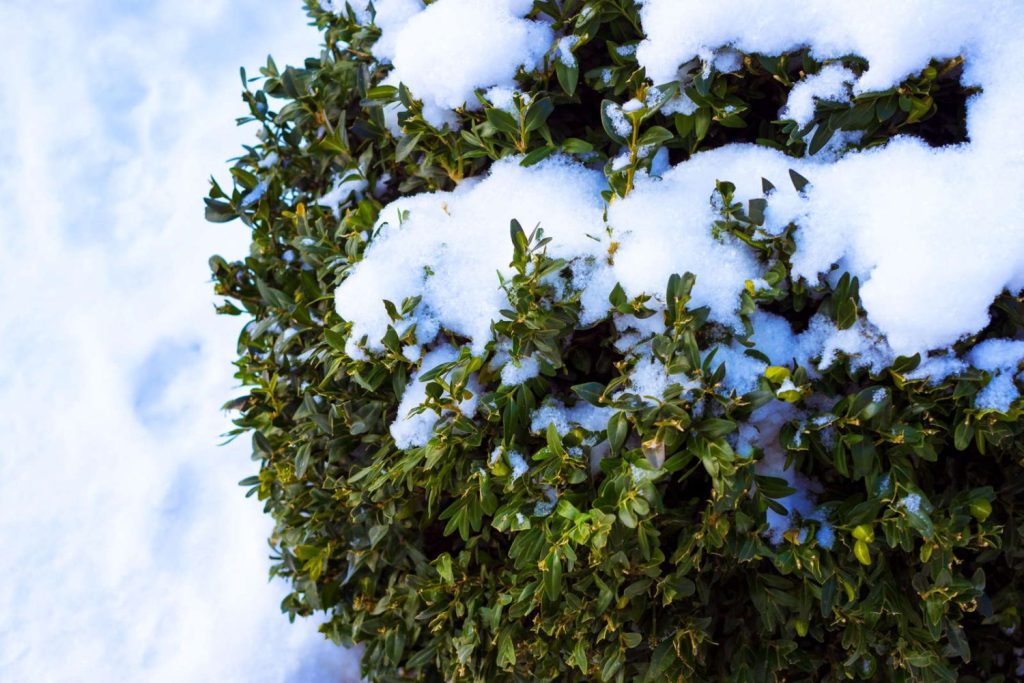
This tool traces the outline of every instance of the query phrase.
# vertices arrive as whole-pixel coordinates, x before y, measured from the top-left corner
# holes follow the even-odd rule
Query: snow
[[[373,22],[381,31],[381,35],[374,47],[375,56],[389,62],[394,59],[402,29],[411,18],[423,11],[425,6],[422,0],[373,0]],[[365,11],[360,14],[361,21],[369,23],[370,13]]]
[[[817,99],[828,100],[834,99],[842,101],[847,93],[847,86],[856,80],[855,73],[839,64],[829,64],[822,68],[820,72],[807,77],[795,84],[790,93],[785,107],[780,113],[780,118],[794,119],[801,127],[808,124],[813,118]]]
[[[442,344],[425,354],[421,361],[421,370],[412,375],[399,403],[396,420],[390,427],[390,432],[397,446],[404,449],[426,445],[442,416],[430,408],[417,413],[412,411],[424,403],[427,397],[426,390],[428,383],[419,380],[421,372],[431,370],[440,365],[456,360],[459,354],[456,348],[448,344]],[[481,392],[478,385],[472,377],[467,388],[473,395],[459,403],[460,412],[469,417],[474,416]]]
[[[737,304],[747,282],[760,280],[764,270],[749,249],[727,237],[716,239],[708,228],[715,215],[708,193],[717,178],[730,178],[740,198],[760,195],[761,177],[786,178],[791,165],[814,178],[805,198],[779,180],[768,207],[780,204],[800,226],[794,270],[814,279],[840,261],[862,278],[861,294],[868,317],[841,331],[822,316],[813,317],[806,331],[795,336],[784,321],[762,313],[754,314],[755,344],[777,364],[797,363],[826,370],[842,356],[854,368],[866,367],[876,372],[891,364],[896,355],[943,348],[986,324],[991,299],[1015,276],[1022,251],[1011,246],[1022,238],[999,226],[1015,225],[1011,218],[995,223],[990,236],[977,229],[971,240],[984,259],[965,259],[956,231],[981,209],[956,204],[932,208],[946,201],[951,180],[928,188],[912,179],[901,184],[871,160],[881,156],[908,176],[910,167],[927,176],[935,165],[935,154],[904,138],[881,150],[850,155],[834,165],[820,166],[787,158],[764,148],[734,145],[703,153],[666,171],[661,179],[640,177],[631,195],[607,207],[607,223],[601,217],[601,174],[558,156],[525,170],[512,158],[496,163],[484,179],[464,182],[456,191],[401,198],[383,210],[376,239],[336,292],[337,308],[370,352],[383,352],[382,338],[390,321],[380,300],[399,301],[421,293],[424,297],[413,316],[416,324],[439,327],[469,338],[472,352],[482,354],[491,340],[491,326],[507,303],[494,271],[509,273],[508,221],[517,217],[525,226],[541,225],[553,239],[548,253],[571,261],[574,288],[581,291],[584,325],[607,315],[609,291],[618,282],[628,296],[653,295],[656,301],[671,274],[688,271],[698,275],[691,305],[709,307],[712,319],[739,329]],[[765,366],[735,344],[717,349],[716,362],[727,362],[726,387],[741,392],[752,390]],[[902,200],[907,186],[931,197],[927,208]],[[998,373],[991,392],[1012,390],[1012,374]],[[1020,199],[1009,197],[984,206],[1011,206]],[[935,300],[944,301],[943,315],[932,315]],[[611,264],[605,257],[613,240],[618,246]],[[870,200],[873,187],[879,196],[895,192],[889,199]],[[947,233],[939,238],[928,236],[940,226]],[[949,223],[950,215],[959,215],[960,223]],[[913,163],[901,167],[903,155]]]
[[[355,196],[358,200],[368,187],[368,183],[361,169],[357,168],[351,168],[338,175],[331,190],[320,197],[316,204],[331,208],[337,216],[341,207],[349,201],[350,196]]]
[[[804,519],[819,523],[816,540],[824,548],[830,548],[834,540],[834,531],[827,519],[827,512],[817,505],[815,499],[821,488],[820,484],[798,472],[785,466],[786,452],[778,437],[785,423],[803,416],[801,412],[791,404],[776,399],[756,409],[747,422],[740,425],[736,450],[743,457],[750,457],[753,446],[762,449],[764,456],[754,464],[758,475],[782,478],[795,492],[777,500],[786,510],[786,514],[781,514],[769,508],[766,512],[767,527],[765,534],[773,544],[782,544],[786,531],[801,527]]]
[[[579,41],[578,37],[574,35],[561,37],[556,44],[559,61],[563,64],[570,67],[575,66],[577,62],[572,52],[573,49]]]
[[[891,484],[891,477],[889,474],[885,474],[877,483],[875,489],[875,496],[881,496],[885,495],[889,488]]]
[[[411,362],[416,362],[420,360],[423,352],[421,347],[417,345],[406,345],[402,347],[402,353],[405,358]]]
[[[556,399],[550,399],[531,414],[531,430],[536,433],[543,434],[550,424],[554,424],[558,435],[565,437],[575,426],[594,433],[602,433],[606,430],[608,421],[615,412],[612,408],[594,406],[588,403],[580,402],[571,407],[567,407],[561,402]]]
[[[697,0],[642,0],[641,20],[646,37],[637,50],[638,60],[656,84],[674,80],[678,66],[709,50],[729,46],[744,52],[777,54],[808,44],[814,57],[821,60],[855,54],[867,59],[870,67],[857,84],[860,90],[884,89],[927,65],[930,58],[954,57],[966,47],[981,49],[979,37],[1003,38],[1010,35],[1021,18],[1012,3],[987,2],[985,11],[953,0],[908,0],[897,3],[875,0],[853,4],[837,0],[806,5],[795,0],[768,0],[754,4],[740,0],[726,0],[709,5]]]
[[[486,91],[484,95],[485,99],[494,107],[513,114],[519,115],[515,104],[514,97],[518,93],[522,98],[524,95],[513,89],[499,86],[494,86]]]
[[[521,67],[531,70],[538,66],[555,39],[551,29],[543,23],[522,18],[532,7],[531,0],[439,0],[425,7],[417,0],[377,1],[377,24],[382,30],[382,37],[374,47],[374,54],[392,63],[395,67],[385,82],[393,84],[404,83],[424,104],[424,116],[434,125],[455,124],[450,110],[466,105],[475,109],[478,105],[474,93],[477,89],[493,87],[514,88],[516,71]]]
[[[974,367],[989,372],[992,376],[990,381],[975,398],[976,407],[997,410],[1003,412],[1008,411],[1012,403],[1021,396],[1014,382],[1015,378],[1019,377],[1024,363],[1024,341],[1018,341],[1002,339],[989,339],[975,346],[967,356]]]
[[[242,207],[249,207],[257,202],[262,198],[269,186],[268,181],[260,181],[256,186],[243,197],[241,203]]]
[[[551,158],[531,168],[522,168],[515,157],[494,164],[489,175],[480,181],[466,181],[453,192],[439,192],[398,199],[384,208],[363,261],[357,263],[335,293],[338,313],[353,324],[353,339],[367,337],[366,349],[383,353],[382,339],[391,321],[382,302],[383,298],[397,303],[420,294],[423,298],[413,315],[419,324],[426,319],[435,319],[441,327],[470,339],[473,353],[481,354],[491,339],[491,323],[501,319],[500,310],[509,306],[495,272],[511,275],[512,242],[509,236],[510,221],[516,217],[527,231],[540,224],[552,239],[547,252],[553,257],[600,256],[608,247],[587,235],[601,233],[603,175],[559,158]]]
[[[644,108],[645,104],[636,98],[631,99],[621,106],[622,111],[626,113],[632,113]]]
[[[812,11],[797,2],[779,0],[752,5],[735,1],[714,4],[668,0],[645,0],[641,16],[647,35],[636,55],[656,84],[673,80],[677,66],[708,49],[727,45],[772,54],[809,44],[819,60],[853,53],[868,59],[870,67],[853,85],[854,93],[885,88],[928,65],[929,59],[966,54],[964,83],[981,85],[984,92],[969,102],[969,145],[936,150],[909,138],[897,139],[885,147],[847,156],[836,164],[797,167],[813,184],[803,210],[789,214],[800,224],[799,249],[794,259],[795,273],[811,280],[843,258],[861,279],[864,307],[893,350],[901,355],[942,348],[986,326],[988,304],[1004,288],[1019,290],[1024,283],[1024,231],[1019,229],[1023,198],[1019,191],[1024,135],[1014,123],[1022,77],[1016,58],[1024,25],[1024,7],[1010,3],[987,2],[985,11],[955,2],[869,3],[871,8],[841,2],[816,4]],[[925,314],[934,301],[943,301],[943,315]],[[752,165],[767,175],[770,165],[763,158]],[[971,259],[963,258],[965,237],[969,232]],[[812,82],[801,87],[812,91],[825,84]],[[734,19],[742,11],[744,22]]]
[[[632,134],[633,125],[625,115],[625,105],[618,105],[613,102],[608,102],[605,107],[604,112],[610,123],[614,132],[621,137],[626,138]]]
[[[909,513],[913,514],[918,512],[920,509],[922,500],[919,494],[910,493],[900,499],[899,505]]]
[[[519,452],[512,450],[514,451],[506,451],[506,457],[512,469],[513,480],[515,480],[527,473],[529,468],[523,456]]]
[[[832,549],[835,541],[835,534],[834,529],[828,522],[823,522],[816,533],[816,540],[819,545],[826,549]]]
[[[538,517],[543,517],[551,514],[557,506],[558,498],[558,494],[556,490],[549,486],[544,486],[543,490],[547,500],[535,502],[533,512],[533,516]]]
[[[269,169],[273,167],[277,164],[279,160],[279,156],[277,152],[270,152],[263,160],[259,162],[258,166],[262,169]]]
[[[501,383],[508,386],[519,385],[530,379],[538,376],[540,372],[540,364],[537,356],[528,356],[518,360],[509,360],[502,369],[501,374]]]
[[[673,384],[689,385],[690,380],[686,375],[682,374],[670,376],[662,362],[650,356],[642,356],[629,373],[630,380],[628,390],[622,390],[638,395],[649,405],[654,405],[661,400],[665,391]]]
[[[256,472],[247,437],[218,448],[231,424],[219,405],[242,392],[232,376],[240,319],[214,315],[207,259],[214,251],[234,259],[247,255],[251,233],[238,223],[214,226],[203,221],[202,205],[211,172],[230,185],[225,162],[253,142],[254,127],[236,128],[234,118],[248,113],[239,98],[238,65],[245,64],[251,76],[272,51],[279,64],[297,64],[317,50],[318,35],[307,27],[300,3],[269,3],[259,9],[241,0],[124,2],[92,0],[44,5],[18,0],[0,3],[0,41],[4,46],[6,88],[0,92],[0,284],[5,295],[0,327],[4,351],[0,361],[0,535],[6,548],[0,563],[0,677],[7,683],[47,681],[213,681],[245,683],[352,682],[359,679],[357,657],[324,641],[317,631],[320,616],[290,624],[278,605],[288,591],[283,581],[267,582],[272,521],[236,482]]]

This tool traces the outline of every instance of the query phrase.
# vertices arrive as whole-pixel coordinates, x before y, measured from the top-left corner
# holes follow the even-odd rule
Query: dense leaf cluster
[[[429,382],[424,408],[445,415],[427,447],[399,450],[388,432],[409,377],[419,366],[401,353],[412,332],[389,331],[384,355],[359,360],[345,354],[350,325],[333,310],[333,290],[364,251],[382,205],[400,195],[451,187],[513,153],[527,165],[557,151],[607,170],[609,198],[626,194],[662,146],[674,164],[696,152],[740,140],[770,146],[797,157],[823,147],[838,131],[864,131],[855,146],[879,145],[896,133],[916,134],[936,145],[963,141],[965,89],[958,84],[960,59],[934,63],[896,89],[860,95],[847,104],[822,103],[808,127],[776,119],[794,81],[821,68],[807,53],[743,56],[740,71],[723,74],[694,62],[682,84],[650,84],[629,49],[643,37],[632,0],[536,0],[534,11],[577,39],[572,65],[552,54],[544,69],[519,74],[518,114],[482,105],[458,112],[460,127],[436,129],[423,119],[414,92],[379,84],[389,69],[369,53],[379,31],[356,18],[325,13],[311,0],[308,13],[327,36],[321,55],[282,72],[271,59],[255,80],[242,75],[248,122],[258,125],[258,141],[232,166],[233,190],[212,185],[206,216],[213,221],[240,219],[252,232],[251,254],[240,262],[211,259],[221,313],[247,317],[239,342],[238,377],[249,391],[227,405],[239,412],[235,434],[251,434],[258,473],[242,482],[275,519],[273,571],[294,585],[282,608],[292,617],[326,612],[324,633],[339,643],[364,643],[364,674],[372,680],[921,680],[1003,680],[1015,676],[1024,565],[1024,421],[1019,401],[1008,414],[972,407],[989,376],[973,371],[934,385],[906,377],[922,359],[901,357],[885,372],[851,371],[840,361],[814,381],[800,366],[770,367],[757,390],[740,396],[721,386],[728,369],[703,352],[733,335],[688,303],[693,277],[682,273],[666,283],[663,308],[613,291],[610,305],[624,314],[664,316],[667,330],[647,342],[659,361],[700,381],[699,401],[675,385],[654,405],[622,391],[631,361],[616,350],[611,321],[581,328],[578,301],[551,283],[565,265],[546,256],[544,237],[513,224],[508,253],[514,275],[502,282],[512,307],[495,326],[492,351],[423,370]],[[856,279],[806,284],[790,277],[793,230],[774,237],[760,231],[763,203],[738,204],[726,179],[710,189],[722,216],[710,229],[741,238],[770,265],[769,289],[744,294],[744,316],[759,308],[783,315],[798,328],[817,312],[848,328],[860,317]],[[793,467],[818,481],[837,536],[830,550],[816,542],[814,519],[776,545],[764,536],[766,512],[793,490],[735,453],[729,438],[757,407],[778,398],[806,408],[813,396],[819,420],[785,426],[780,437]],[[604,431],[530,431],[530,414],[547,397],[615,408]],[[992,326],[959,346],[1024,334],[1024,301],[1004,294],[992,308]],[[540,354],[543,373],[519,386],[503,386],[494,359],[499,341],[516,357]],[[349,173],[368,182],[337,211],[316,202]],[[633,135],[622,137],[608,121],[609,112],[634,96],[648,105],[628,115]],[[698,107],[690,114],[664,114],[659,108],[682,88]],[[459,414],[472,375],[484,392],[475,419]],[[531,472],[517,478],[498,450],[524,453]],[[389,131],[383,110],[399,102],[400,137]],[[396,324],[417,304],[411,300],[387,304]],[[853,55],[842,62],[856,71],[867,66]],[[919,508],[899,504],[908,495],[921,496]],[[629,163],[611,165],[625,151]]]

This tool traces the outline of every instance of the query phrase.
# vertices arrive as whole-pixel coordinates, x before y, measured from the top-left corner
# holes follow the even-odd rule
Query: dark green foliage
[[[614,328],[607,322],[581,329],[578,300],[560,300],[546,276],[565,265],[546,256],[544,233],[513,223],[508,246],[513,275],[501,282],[512,307],[493,331],[519,357],[539,353],[544,372],[520,386],[503,386],[483,358],[464,350],[456,362],[428,371],[427,409],[446,413],[427,447],[399,451],[387,431],[415,364],[400,353],[407,336],[390,329],[384,356],[361,361],[345,354],[350,325],[334,312],[332,291],[361,256],[382,205],[400,195],[449,188],[504,156],[520,153],[526,166],[558,150],[607,169],[610,195],[625,195],[654,155],[638,153],[641,146],[667,147],[673,162],[727,142],[752,141],[799,157],[824,145],[835,131],[863,130],[860,146],[880,144],[898,132],[918,134],[934,145],[962,141],[965,91],[957,83],[961,60],[936,63],[896,89],[857,96],[850,104],[820,103],[814,123],[804,128],[774,119],[795,80],[822,67],[805,54],[747,55],[738,74],[703,73],[696,63],[684,91],[700,106],[692,115],[665,115],[658,109],[680,86],[648,83],[634,58],[615,49],[641,40],[636,8],[627,0],[572,0],[535,2],[535,12],[579,37],[576,67],[559,64],[518,78],[533,100],[515,115],[489,107],[459,112],[460,130],[437,129],[422,119],[413,92],[378,84],[387,71],[368,54],[377,30],[324,12],[311,0],[309,14],[326,33],[326,49],[299,68],[280,69],[269,59],[257,91],[242,72],[249,115],[239,123],[257,123],[261,139],[234,164],[231,193],[214,184],[206,208],[210,221],[240,219],[252,232],[252,252],[242,263],[211,259],[221,313],[247,317],[239,342],[238,377],[250,390],[227,405],[239,412],[235,434],[251,434],[259,473],[241,482],[275,519],[273,571],[295,587],[282,606],[291,617],[326,612],[325,634],[339,643],[365,643],[364,672],[371,680],[738,680],[1012,680],[1024,567],[1024,421],[1019,401],[1009,414],[973,408],[973,398],[990,378],[976,371],[934,385],[907,377],[922,359],[902,358],[877,376],[836,365],[816,381],[800,366],[770,367],[757,391],[735,396],[720,386],[728,368],[701,354],[729,335],[688,303],[693,277],[682,273],[666,283],[666,311],[657,313],[616,289],[610,303],[622,313],[665,315],[667,332],[649,340],[654,353],[671,370],[701,377],[701,399],[717,407],[699,412],[676,384],[653,406],[627,394],[611,400],[631,368],[613,346]],[[756,407],[776,398],[800,404],[813,394],[828,399],[822,422],[786,425],[780,437],[793,467],[821,482],[837,537],[831,550],[797,532],[775,547],[763,536],[765,512],[792,491],[783,480],[763,477],[731,448],[729,437]],[[821,312],[845,329],[861,316],[855,279],[809,284],[791,279],[792,230],[767,238],[755,228],[763,222],[764,200],[739,204],[725,180],[712,190],[722,216],[710,229],[742,239],[770,263],[769,290],[744,295],[743,312],[768,309],[799,325]],[[530,414],[548,396],[615,408],[604,434],[530,432]],[[316,203],[341,172],[360,166],[372,190],[336,215]],[[995,304],[990,329],[960,344],[1023,334],[1024,301],[1004,294]],[[607,123],[605,110],[634,97],[656,103],[631,114],[634,139],[621,139]],[[455,410],[474,372],[485,392],[475,421]],[[497,449],[517,450],[530,460],[530,475],[513,479],[510,461],[490,456]],[[388,132],[381,107],[401,100],[403,137]],[[411,300],[387,303],[396,323],[417,305]],[[628,166],[611,170],[621,144],[631,150]],[[897,502],[910,493],[923,499],[915,512]],[[796,173],[770,182],[807,183]],[[258,164],[273,153],[280,161],[266,169]]]

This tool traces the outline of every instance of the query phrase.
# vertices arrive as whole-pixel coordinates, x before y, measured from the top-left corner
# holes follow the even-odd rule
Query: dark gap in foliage
[[[939,147],[964,143],[969,141],[966,124],[967,100],[979,91],[977,88],[966,88],[961,85],[960,80],[963,70],[963,62],[959,64],[939,77],[931,94],[936,108],[936,114],[926,118],[908,129],[907,132],[923,140],[933,147]]]
[[[991,323],[989,329],[992,338],[1014,338],[1024,334],[1024,296],[1016,296],[1006,290],[998,296],[989,310]]]
[[[572,395],[571,389],[573,385],[588,381],[606,384],[617,375],[616,364],[622,361],[625,356],[611,344],[617,335],[614,324],[609,318],[588,329],[578,330],[574,333],[567,349],[565,374],[554,380],[556,394],[565,395]],[[599,349],[595,359],[594,349]]]

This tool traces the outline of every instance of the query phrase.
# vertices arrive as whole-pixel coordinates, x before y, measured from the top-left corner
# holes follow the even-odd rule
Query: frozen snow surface
[[[5,548],[0,562],[0,680],[9,683],[144,681],[148,682],[335,683],[359,680],[356,657],[324,641],[313,619],[290,624],[278,607],[287,590],[283,581],[268,582],[270,520],[235,482],[256,472],[247,438],[217,447],[230,423],[218,407],[242,391],[231,377],[239,320],[213,315],[207,258],[216,251],[235,259],[247,254],[249,233],[237,224],[213,227],[202,219],[202,201],[210,172],[226,177],[226,160],[237,155],[254,131],[235,127],[234,118],[244,113],[239,97],[238,65],[253,73],[271,49],[280,64],[297,63],[316,51],[318,39],[295,2],[253,4],[239,0],[155,0],[149,3],[83,0],[42,5],[26,0],[0,1],[0,36],[7,72],[0,100],[0,284],[2,288],[0,384],[0,534]]]

